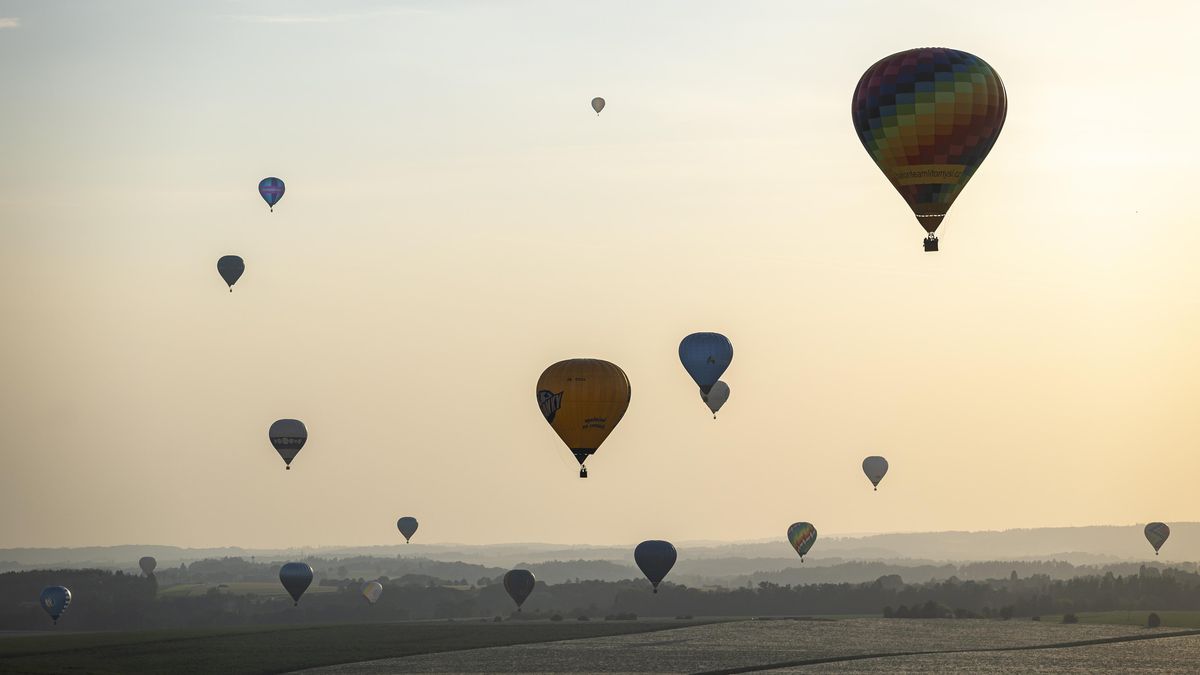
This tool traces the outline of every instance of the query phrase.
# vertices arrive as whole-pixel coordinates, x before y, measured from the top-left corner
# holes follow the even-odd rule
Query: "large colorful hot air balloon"
[[[503,578],[503,585],[505,589],[517,606],[519,612],[523,603],[533,591],[535,586],[535,577],[530,571],[523,569],[516,569],[506,572]]]
[[[927,233],[925,250],[936,251],[939,244],[935,233],[951,205],[983,161],[997,139],[1005,120],[1007,107],[1006,91],[1000,77],[984,60],[965,52],[944,48],[921,48],[893,54],[872,65],[862,76],[853,94],[852,118],[860,140],[883,173],[904,198]]]
[[[815,528],[811,523],[803,522],[798,522],[793,524],[788,528],[787,533],[788,540],[799,555],[803,564],[804,557],[812,547],[817,537],[817,532]]]
[[[620,421],[628,408],[631,392],[629,381],[625,374],[618,366],[606,361],[595,359],[570,359],[553,364],[544,371],[538,381],[536,389],[536,399],[544,417],[579,462],[581,479],[587,477],[585,462],[600,446]]]
[[[689,335],[682,340],[678,349],[679,358],[685,369],[699,387],[702,394],[707,394],[729,366],[733,357],[733,348],[729,339],[720,333],[703,332]]]
[[[418,522],[414,517],[406,516],[397,520],[397,527],[400,532],[405,538],[407,544],[418,528]]]
[[[219,274],[227,284],[231,293],[232,291],[232,286],[237,282],[244,272],[245,266],[242,258],[235,255],[227,255],[220,258],[217,262],[217,267]]]
[[[646,540],[637,545],[634,552],[635,562],[647,578],[652,584],[653,592],[657,593],[658,586],[672,568],[677,559],[677,552],[674,546],[669,542],[661,540]]]
[[[598,116],[605,106],[605,100],[600,97],[596,97],[591,100],[591,105]]]
[[[298,605],[299,600],[313,580],[314,572],[308,564],[301,562],[289,562],[282,566],[279,573],[280,580],[284,588],[294,600],[294,605]]]
[[[273,213],[273,206],[279,202],[284,194],[285,190],[284,182],[280,179],[275,177],[268,177],[260,181],[258,188],[260,195],[268,205]]]
[[[139,566],[140,568],[146,576],[152,576],[157,566],[157,562],[155,558],[150,556],[145,556],[139,559]]]
[[[361,592],[365,599],[372,605],[376,603],[381,596],[383,591],[383,587],[381,583],[377,581],[370,581],[363,584]]]
[[[1161,547],[1166,541],[1170,534],[1170,528],[1165,524],[1161,522],[1153,522],[1146,525],[1144,529],[1144,533],[1146,538],[1153,547],[1157,556]]]
[[[862,469],[877,491],[877,486],[887,473],[889,466],[887,460],[881,456],[869,456],[862,461]]]
[[[730,392],[730,388],[725,382],[718,380],[712,387],[707,394],[701,392],[701,396],[702,400],[708,407],[713,414],[713,418],[716,419],[716,414],[729,398]]]
[[[290,464],[305,444],[308,436],[306,428],[302,421],[291,419],[280,419],[273,423],[269,430],[269,438],[273,446],[285,462],[286,469],[290,471]]]
[[[39,603],[43,609],[52,619],[54,626],[71,603],[72,597],[70,590],[63,586],[50,586],[43,589],[40,594]]]

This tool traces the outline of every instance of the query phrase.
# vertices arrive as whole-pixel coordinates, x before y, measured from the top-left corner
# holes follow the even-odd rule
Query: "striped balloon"
[[[284,194],[285,190],[284,182],[280,179],[275,177],[268,177],[261,180],[258,187],[260,195],[268,205],[273,212],[273,206],[279,202]]]
[[[805,522],[798,522],[793,524],[788,528],[787,533],[788,540],[796,551],[800,556],[802,563],[805,556],[812,547],[817,537],[817,532],[815,528],[811,523]]]

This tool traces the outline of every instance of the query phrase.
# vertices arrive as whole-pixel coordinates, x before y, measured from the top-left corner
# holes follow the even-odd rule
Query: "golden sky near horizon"
[[[4,547],[137,543],[266,546],[397,543],[396,517],[416,515],[422,542],[624,543],[648,538],[738,540],[778,536],[799,519],[829,534],[1200,520],[1191,482],[1197,471],[1200,307],[1194,184],[1200,140],[1191,118],[1200,105],[1191,44],[1200,6],[1165,2],[1152,13],[1121,2],[904,3],[680,2],[355,2],[69,3],[0,0],[0,230],[1,234],[0,541]],[[1004,77],[1010,108],[1000,140],[944,221],[940,253],[921,252],[922,230],[855,137],[849,97],[862,71],[889,53],[928,44],[959,48],[983,57]],[[621,365],[632,383],[632,406],[579,481],[575,462],[539,414],[533,386],[546,365],[570,357],[600,357]],[[675,355],[679,339],[693,331],[721,331],[733,341],[732,396],[714,423]],[[310,440],[287,473],[265,433],[282,416],[305,420]],[[216,258],[241,254],[248,270],[230,295],[215,271]],[[859,467],[866,454],[885,454],[892,469],[875,494]],[[269,174],[287,181],[287,195],[271,214],[254,189]],[[588,106],[593,95],[609,102],[598,118]]]

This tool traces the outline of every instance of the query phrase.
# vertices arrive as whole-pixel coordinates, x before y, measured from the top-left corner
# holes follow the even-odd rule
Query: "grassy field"
[[[181,675],[219,672],[224,675],[270,673],[348,662],[477,648],[648,632],[704,623],[700,621],[562,622],[537,621],[496,623],[472,621],[289,627],[266,627],[181,631],[108,632],[10,637],[0,640],[0,673],[55,673],[78,672],[132,675],[147,673]]]
[[[179,584],[161,588],[158,593],[162,597],[203,595],[215,588],[220,592],[236,595],[254,595],[287,597],[287,592],[279,582],[229,582],[227,583],[211,583]],[[305,594],[336,592],[337,587],[313,585],[306,590]]]
[[[1127,625],[1135,625],[1146,626],[1148,616],[1152,610],[1122,611],[1090,612],[1075,613],[1081,624]],[[1162,622],[1161,627],[1190,628],[1200,628],[1200,611],[1181,611],[1163,610],[1157,612]],[[1042,621],[1047,622],[1060,623],[1063,615],[1049,615],[1040,617]]]

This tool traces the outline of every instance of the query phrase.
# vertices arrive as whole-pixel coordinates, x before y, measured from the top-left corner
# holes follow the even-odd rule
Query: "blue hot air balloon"
[[[217,267],[219,274],[229,287],[230,292],[232,292],[232,287],[244,273],[245,266],[242,258],[235,255],[226,255],[218,259],[217,263]]]
[[[43,589],[40,594],[39,603],[50,617],[55,625],[58,619],[71,603],[72,597],[70,590],[62,586],[50,586]]]
[[[397,527],[400,532],[405,538],[407,544],[418,528],[418,522],[414,517],[408,516],[399,518],[397,522]]]
[[[657,540],[649,540],[641,542],[635,549],[634,554],[635,562],[653,586],[653,592],[657,594],[657,589],[660,583],[674,565],[677,559],[677,552],[673,545],[667,541]]]
[[[301,562],[289,562],[282,566],[279,573],[281,583],[294,600],[294,605],[298,605],[299,600],[314,579],[314,572],[308,564]]]
[[[533,591],[535,586],[535,577],[530,571],[523,569],[516,569],[506,572],[503,578],[503,585],[506,591],[517,605],[519,612],[523,603]]]
[[[702,391],[706,396],[732,362],[733,354],[732,344],[728,338],[718,333],[704,332],[689,335],[682,340],[679,346],[679,357],[684,367]]]
[[[260,194],[273,212],[273,206],[279,202],[284,194],[285,190],[284,182],[280,179],[275,177],[268,177],[260,181],[258,188]]]

